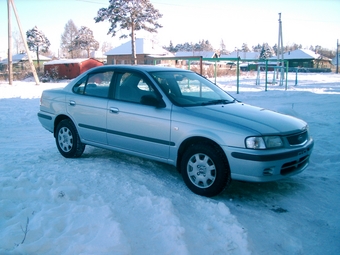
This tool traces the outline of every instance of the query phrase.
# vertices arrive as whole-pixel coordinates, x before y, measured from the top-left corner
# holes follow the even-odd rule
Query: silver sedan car
[[[297,118],[241,103],[210,81],[196,73],[186,70],[155,66],[144,66],[113,65],[93,68],[71,81],[64,89],[45,90],[42,95],[38,118],[43,127],[53,133],[59,152],[66,158],[80,157],[85,149],[85,145],[89,145],[117,151],[167,163],[176,166],[188,188],[195,193],[204,196],[214,196],[218,194],[234,180],[257,182],[273,181],[299,173],[307,167],[314,143],[308,132],[308,124]]]

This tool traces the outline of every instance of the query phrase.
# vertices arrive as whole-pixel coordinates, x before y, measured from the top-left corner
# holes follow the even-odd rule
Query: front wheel
[[[55,140],[56,138],[56,144],[59,151],[64,157],[69,158],[76,158],[81,156],[85,149],[85,144],[81,143],[77,130],[72,121],[68,119],[65,119],[60,122],[57,126]]]
[[[229,184],[231,180],[229,165],[226,157],[222,150],[216,145],[207,143],[192,144],[185,152],[181,161],[180,166],[181,173],[184,181],[190,190],[199,195],[210,197],[217,195],[223,191]]]

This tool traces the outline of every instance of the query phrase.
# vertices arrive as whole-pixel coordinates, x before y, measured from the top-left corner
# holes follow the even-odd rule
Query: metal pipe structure
[[[336,53],[336,72],[338,75],[339,71],[339,38],[337,41],[337,46],[336,50],[337,48]]]
[[[8,63],[7,67],[8,71],[8,77],[9,85],[12,85],[13,81],[13,77],[12,54],[12,39],[11,22],[11,16],[10,1],[12,0],[7,0],[8,16],[8,59],[7,57]]]

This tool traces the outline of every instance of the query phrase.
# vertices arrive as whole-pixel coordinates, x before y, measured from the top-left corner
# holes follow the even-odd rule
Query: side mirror
[[[141,104],[145,105],[154,106],[158,108],[164,108],[166,106],[164,102],[162,101],[164,100],[159,99],[152,95],[146,95],[142,96],[141,100]]]

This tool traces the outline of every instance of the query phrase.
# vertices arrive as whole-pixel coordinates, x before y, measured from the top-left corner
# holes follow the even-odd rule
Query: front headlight
[[[248,137],[246,140],[246,147],[250,149],[266,149],[266,147],[264,141],[262,137]]]
[[[263,137],[249,137],[245,139],[246,148],[253,149],[266,149],[279,148],[283,146],[283,144],[282,139],[278,136],[265,136]]]
[[[281,137],[277,136],[267,136],[263,138],[265,139],[264,140],[267,148],[279,148],[283,146],[283,143]]]

